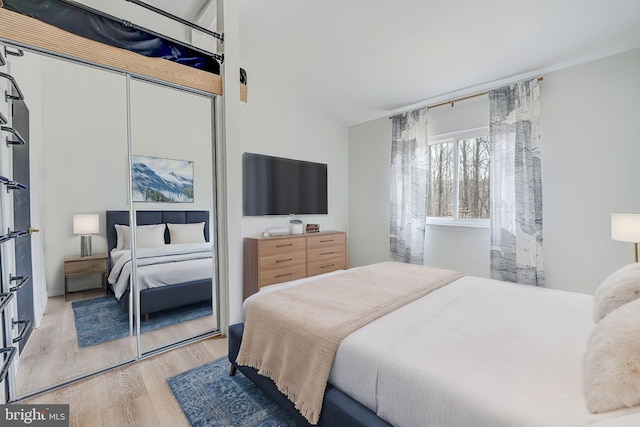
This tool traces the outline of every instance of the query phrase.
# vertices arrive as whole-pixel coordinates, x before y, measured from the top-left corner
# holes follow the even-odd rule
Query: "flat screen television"
[[[243,153],[243,216],[252,216],[302,214],[328,214],[327,184],[327,164],[249,153]]]

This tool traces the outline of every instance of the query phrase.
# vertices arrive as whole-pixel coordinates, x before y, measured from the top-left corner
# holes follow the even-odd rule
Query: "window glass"
[[[454,142],[449,142],[430,145],[429,186],[427,217],[446,217],[451,218],[453,214],[454,164]]]
[[[430,145],[429,156],[429,182],[427,216],[434,219],[439,218],[451,220],[489,220],[490,204],[490,145],[489,138],[481,135],[461,138],[453,138],[441,139]]]
[[[489,174],[490,160],[490,148],[488,138],[473,138],[458,141],[458,218],[472,218],[489,219],[489,204],[490,178]]]

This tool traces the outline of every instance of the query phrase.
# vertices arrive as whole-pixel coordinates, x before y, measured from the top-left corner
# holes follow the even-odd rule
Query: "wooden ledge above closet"
[[[4,41],[40,51],[48,52],[70,58],[124,71],[137,75],[168,82],[212,94],[222,95],[222,80],[221,76],[179,64],[160,58],[153,58],[84,38],[38,20],[0,7],[0,42]],[[241,100],[246,103],[246,86],[244,91],[241,84]]]

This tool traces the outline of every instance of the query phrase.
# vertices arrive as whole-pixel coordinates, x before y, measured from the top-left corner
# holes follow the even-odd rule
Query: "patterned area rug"
[[[225,357],[167,379],[168,384],[191,426],[266,427],[294,427],[298,425],[259,389],[238,370],[234,377],[229,376],[230,363]]]
[[[123,311],[113,296],[106,296],[97,298],[73,302],[72,306],[79,348],[92,346],[127,337],[129,333],[129,325],[128,314]],[[149,320],[141,322],[141,333],[173,325],[177,323],[195,319],[212,314],[211,302],[205,302],[150,314]]]

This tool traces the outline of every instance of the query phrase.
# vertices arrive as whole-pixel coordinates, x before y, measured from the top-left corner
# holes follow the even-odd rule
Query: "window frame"
[[[444,143],[453,143],[453,162],[455,166],[453,169],[453,179],[454,185],[452,197],[452,204],[453,218],[427,216],[426,221],[426,225],[458,226],[467,227],[490,228],[490,218],[486,219],[476,218],[458,218],[459,198],[459,149],[458,140],[477,138],[489,138],[489,126],[482,127],[474,128],[458,131],[435,135],[429,138],[428,142],[429,146]]]

